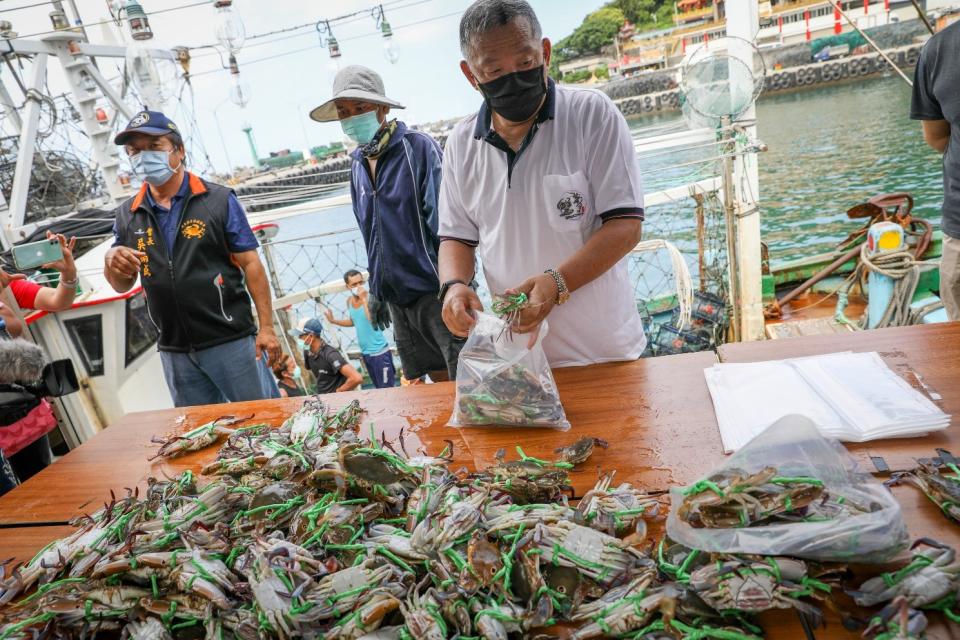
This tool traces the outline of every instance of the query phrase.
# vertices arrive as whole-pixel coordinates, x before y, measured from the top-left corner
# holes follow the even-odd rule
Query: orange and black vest
[[[232,257],[225,232],[228,213],[229,188],[204,181],[187,172],[189,190],[180,208],[174,245],[168,252],[167,242],[146,195],[146,183],[137,195],[118,206],[116,214],[116,228],[120,244],[146,253],[141,260],[141,280],[151,318],[159,330],[159,347],[160,351],[187,352],[211,347],[256,334],[251,300],[245,285],[244,274]]]

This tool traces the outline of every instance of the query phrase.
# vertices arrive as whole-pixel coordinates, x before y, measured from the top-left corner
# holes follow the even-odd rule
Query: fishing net
[[[680,87],[684,102],[684,114],[691,126],[716,126],[722,117],[734,118],[742,113],[753,104],[763,89],[765,70],[763,60],[753,44],[743,39],[729,36],[705,42],[691,53],[682,66]],[[743,60],[751,57],[754,61],[752,65]]]

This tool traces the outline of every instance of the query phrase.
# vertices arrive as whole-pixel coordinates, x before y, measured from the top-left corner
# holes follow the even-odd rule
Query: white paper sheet
[[[752,363],[722,363],[705,370],[705,377],[714,404],[725,452],[731,452],[739,448],[768,426],[785,415],[797,414],[809,417],[825,436],[851,442],[860,442],[881,438],[911,437],[946,428],[951,418],[889,368],[876,352],[864,353],[841,352],[814,357]]]

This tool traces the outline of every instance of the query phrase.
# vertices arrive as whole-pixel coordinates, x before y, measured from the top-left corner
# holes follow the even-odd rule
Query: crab
[[[474,624],[476,632],[483,638],[490,640],[505,640],[513,634],[522,634],[522,637],[530,637],[529,630],[536,628],[546,626],[550,618],[550,612],[545,609],[528,610],[509,601],[505,600],[499,604],[494,600],[483,601],[479,598],[473,598],[470,603],[474,611]]]
[[[815,627],[823,623],[821,604],[837,615],[847,630],[854,630],[860,627],[860,621],[838,606],[833,597],[836,589],[851,576],[845,565],[823,565],[786,557],[715,554],[711,556],[690,559],[701,562],[685,579],[700,601],[717,612],[755,613],[767,610],[792,608]],[[813,599],[818,605],[811,604],[801,599]]]
[[[590,619],[593,621],[582,626],[570,636],[570,640],[584,640],[600,637],[616,637],[642,628],[652,621],[655,615],[659,614],[664,622],[665,626],[669,626],[675,617],[680,592],[676,586],[668,584],[649,590],[633,591],[599,610]]]
[[[730,469],[710,477],[684,489],[684,499],[678,510],[678,516],[692,526],[714,528],[747,527],[783,513],[801,509],[818,499],[824,492],[822,480],[808,477],[779,477],[777,468],[769,466],[751,474],[739,469]]]
[[[957,594],[960,589],[960,562],[956,562],[956,553],[952,547],[927,538],[921,538],[916,541],[912,548],[923,546],[927,548],[915,553],[911,562],[906,566],[895,572],[883,574],[865,581],[858,590],[851,593],[857,605],[866,607],[889,601],[899,596],[903,596],[910,607],[919,608],[931,605],[952,594]]]
[[[433,590],[428,590],[425,594],[421,595],[415,592],[407,601],[400,604],[400,608],[403,613],[407,631],[411,637],[417,640],[444,640],[448,637],[446,623],[442,614],[440,604]]]
[[[411,536],[410,543],[414,550],[425,555],[435,555],[454,545],[457,539],[469,534],[478,526],[484,518],[482,508],[486,502],[489,494],[485,490],[472,493],[463,498],[451,501],[439,511],[427,517],[417,525]]]
[[[174,434],[162,438],[154,437],[151,441],[162,445],[151,459],[162,458],[171,458],[208,447],[218,441],[221,436],[234,434],[234,430],[228,427],[251,419],[254,415],[243,417],[228,415],[219,418],[182,434]]]
[[[314,605],[309,611],[309,619],[328,619],[355,608],[359,603],[367,601],[375,591],[389,593],[396,597],[402,597],[407,589],[402,572],[392,564],[371,557],[361,563],[323,577],[301,595],[305,601]]]
[[[357,639],[365,636],[380,626],[386,616],[400,608],[402,603],[396,595],[386,591],[377,591],[372,594],[349,615],[345,616],[333,627],[328,630],[323,637],[328,640],[346,640]]]
[[[952,474],[942,473],[939,466],[931,462],[921,462],[914,471],[896,474],[884,484],[889,486],[904,482],[915,485],[923,491],[925,495],[939,507],[946,516],[956,522],[960,524],[960,473],[955,465],[951,470]]]
[[[864,632],[862,637],[874,640],[920,640],[924,635],[928,622],[925,616],[921,611],[911,608],[906,596],[898,596],[886,606],[880,613],[871,619],[869,625]]]
[[[651,496],[625,483],[611,489],[612,474],[602,477],[591,491],[587,492],[581,499],[576,510],[576,523],[586,525],[614,536],[623,536],[629,533],[635,533],[637,538],[642,541],[646,536],[646,518],[655,516],[659,513],[660,502],[655,496]]]
[[[471,478],[488,484],[498,491],[508,495],[516,502],[521,504],[536,503],[548,503],[560,501],[566,493],[572,493],[572,487],[569,482],[568,469],[572,467],[571,463],[546,461],[524,455],[518,446],[521,460],[505,461],[505,450],[501,449],[495,455],[496,463],[480,472],[470,475]]]
[[[581,526],[569,521],[560,521],[550,525],[537,524],[533,531],[533,541],[540,551],[542,561],[576,568],[581,574],[605,587],[610,587],[630,571],[649,562],[640,552],[621,540],[590,528]]]
[[[131,621],[124,627],[121,636],[121,640],[172,640],[171,634],[159,619],[154,617],[147,617],[140,621]]]
[[[559,454],[560,460],[575,465],[583,463],[592,455],[594,448],[598,446],[605,449],[610,445],[607,441],[593,437],[584,437],[569,445],[555,449],[555,453]]]

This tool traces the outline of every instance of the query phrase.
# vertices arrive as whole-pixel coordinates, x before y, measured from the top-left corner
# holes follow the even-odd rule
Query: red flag
[[[841,16],[840,9],[838,5],[834,5],[834,34],[842,34],[842,29]]]
[[[811,41],[810,20],[810,11],[804,11],[804,17],[806,29],[805,37],[807,41]]]

